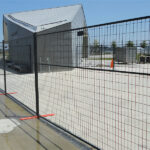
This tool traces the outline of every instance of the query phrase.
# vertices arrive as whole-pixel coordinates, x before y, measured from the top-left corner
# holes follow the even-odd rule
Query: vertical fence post
[[[116,49],[117,48],[113,47],[113,71],[115,68],[115,57]]]
[[[3,63],[4,77],[4,87],[5,95],[7,93],[6,80],[6,66],[5,53],[5,43],[3,39]]]
[[[102,50],[100,50],[101,56],[101,68],[102,66],[102,51],[103,47],[102,44],[100,49]]]
[[[38,117],[39,119],[39,98],[38,83],[38,70],[37,55],[37,36],[35,32],[33,36],[34,36],[34,64],[35,78],[35,89],[36,103],[36,114]]]

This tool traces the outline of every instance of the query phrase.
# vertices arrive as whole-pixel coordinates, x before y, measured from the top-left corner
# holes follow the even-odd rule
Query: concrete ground
[[[40,121],[37,119],[28,120],[24,121],[20,121],[19,119],[22,115],[22,117],[27,116],[31,116],[31,114],[30,114],[17,104],[12,101],[5,96],[0,95],[0,149],[3,150],[82,150],[87,149],[91,150],[92,149],[81,144],[82,143],[79,144],[72,140],[71,141],[65,137],[64,137],[62,133],[59,133],[54,130],[44,123]]]

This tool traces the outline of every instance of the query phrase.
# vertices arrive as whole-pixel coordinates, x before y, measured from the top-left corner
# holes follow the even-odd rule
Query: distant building
[[[51,64],[53,65],[48,65],[44,67],[39,67],[39,71],[49,71],[53,70],[58,69],[57,65],[68,66],[75,66],[79,65],[81,57],[87,57],[87,49],[82,47],[86,43],[87,45],[87,32],[85,36],[85,31],[77,32],[77,31],[57,33],[55,34],[47,34],[49,33],[83,27],[86,26],[86,21],[82,5],[74,5],[68,6],[63,7],[46,9],[15,13],[5,14],[3,18],[3,22],[4,40],[9,42],[9,58],[11,62],[17,65],[23,66],[23,65],[27,67],[27,72],[33,72],[34,68],[33,61],[34,63],[34,40],[33,36],[36,32],[37,39],[38,63],[47,64]],[[41,34],[45,34],[47,35],[38,36]]]
[[[137,63],[137,48],[135,47],[124,47],[120,48],[118,47],[114,49],[114,60],[117,62],[124,63],[128,63],[126,64],[131,63]]]
[[[146,55],[150,55],[150,46],[148,46],[144,48],[144,54]]]

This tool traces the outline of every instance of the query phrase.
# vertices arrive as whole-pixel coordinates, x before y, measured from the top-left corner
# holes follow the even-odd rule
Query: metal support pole
[[[38,83],[38,70],[37,55],[37,40],[36,33],[34,33],[34,64],[35,78],[35,88],[36,102],[36,114],[38,117],[39,119],[39,98]]]
[[[115,67],[115,59],[116,61],[115,54],[116,48],[114,46],[113,49],[113,71]]]
[[[100,49],[102,50],[100,50],[101,54],[101,68],[102,66],[102,51],[103,47],[102,44]]]
[[[7,94],[7,90],[6,81],[6,66],[5,53],[5,43],[3,39],[3,63],[4,77],[4,88],[5,94]]]

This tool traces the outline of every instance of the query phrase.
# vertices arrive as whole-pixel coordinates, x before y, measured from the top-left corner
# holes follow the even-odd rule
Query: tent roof
[[[77,14],[78,10],[82,8],[82,5],[70,5],[72,6],[67,6],[55,8],[51,8],[47,9],[37,10],[22,12],[7,14],[6,14],[3,16],[12,22],[13,22],[33,32],[39,32],[53,27],[68,23],[72,21],[76,14]]]

